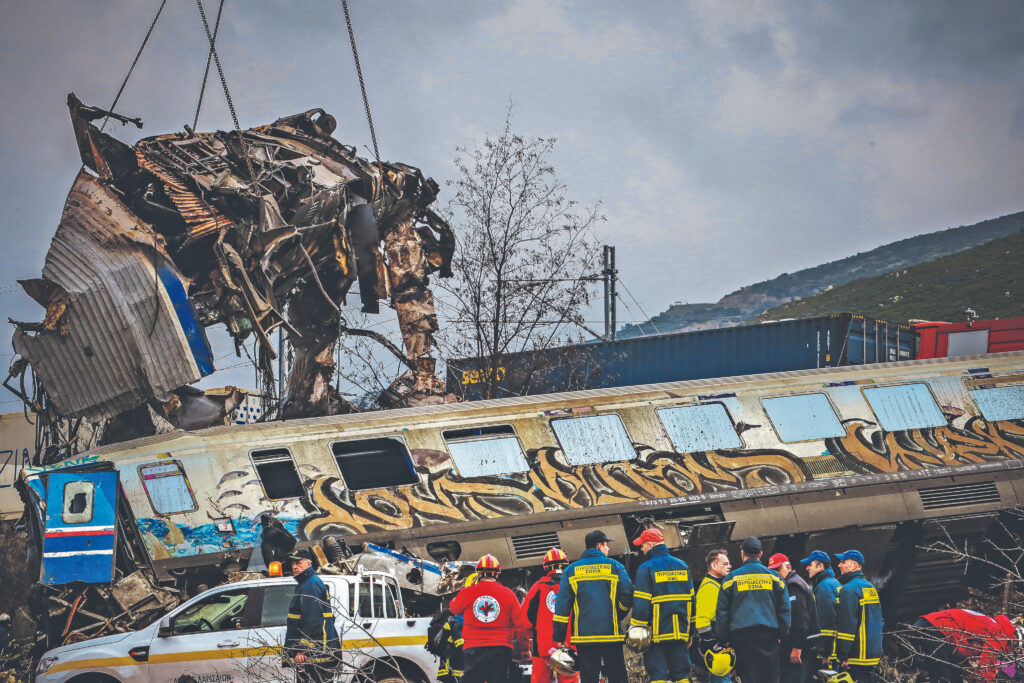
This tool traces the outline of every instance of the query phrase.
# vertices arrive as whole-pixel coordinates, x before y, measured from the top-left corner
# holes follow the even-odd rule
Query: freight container
[[[959,323],[935,322],[922,322],[914,325],[919,335],[918,358],[929,358],[953,356],[981,353],[992,353],[1024,349],[1024,317],[988,320],[977,320]]]
[[[480,358],[466,358],[447,361],[447,391],[468,400],[653,383],[914,359],[916,351],[916,334],[913,327],[844,313],[834,315],[707,330],[650,336],[607,342],[589,343],[540,351],[509,354],[490,367]]]

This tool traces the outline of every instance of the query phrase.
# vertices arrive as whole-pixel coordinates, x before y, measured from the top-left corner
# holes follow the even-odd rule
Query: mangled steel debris
[[[404,347],[400,356],[409,369],[389,398],[410,403],[443,401],[443,385],[434,373],[432,352],[437,325],[429,275],[449,276],[455,241],[452,231],[431,208],[439,186],[415,168],[400,163],[370,163],[333,138],[335,118],[318,108],[244,131],[197,133],[192,130],[146,138],[130,146],[101,131],[92,121],[109,116],[141,126],[141,122],[87,106],[71,94],[68,103],[82,161],[95,175],[83,170],[74,183],[40,279],[22,282],[26,291],[47,310],[43,323],[18,323],[14,348],[29,362],[60,415],[96,421],[147,405],[164,414],[173,392],[214,370],[204,328],[223,323],[238,345],[253,334],[259,341],[258,362],[268,374],[276,352],[268,336],[277,326],[286,326],[295,354],[282,413],[289,417],[331,413],[333,356],[341,325],[340,306],[356,282],[364,312],[378,313],[380,299],[390,300],[396,310]]]

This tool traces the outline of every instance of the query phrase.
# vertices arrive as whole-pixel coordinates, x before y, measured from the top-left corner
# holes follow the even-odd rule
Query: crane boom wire
[[[106,110],[110,112],[114,111],[137,64],[151,36],[157,22],[166,4],[167,0],[162,0],[154,17],[135,56],[128,71],[125,76],[110,107]],[[101,125],[100,132],[103,132],[110,118],[108,114],[104,119]]]
[[[208,52],[204,74],[193,123],[192,127],[195,131],[198,127],[198,122],[202,106],[213,56],[213,51],[212,46]],[[225,0],[220,0],[212,37],[212,42],[215,43],[218,36]]]
[[[347,0],[341,0],[345,18],[353,56],[369,128],[373,149],[379,172],[381,175],[380,182],[383,191],[384,175],[370,107],[359,57]]]

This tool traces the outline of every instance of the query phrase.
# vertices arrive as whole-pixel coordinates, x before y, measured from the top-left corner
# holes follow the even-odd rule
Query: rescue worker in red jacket
[[[523,606],[526,618],[533,628],[532,665],[531,683],[552,683],[553,675],[546,659],[551,650],[557,647],[552,637],[552,620],[562,573],[569,563],[566,554],[558,548],[551,548],[544,557],[543,566],[547,574],[532,585],[523,601]],[[574,683],[579,680],[578,674],[572,675],[558,675],[558,683]],[[570,647],[568,634],[565,646]]]
[[[529,625],[523,615],[521,606],[512,590],[498,583],[500,568],[498,560],[490,554],[482,556],[475,567],[479,579],[476,583],[461,590],[452,601],[449,607],[451,614],[463,616],[464,664],[462,683],[507,683],[512,659],[514,644],[519,646],[519,651],[526,651]]]
[[[962,609],[948,609],[923,615],[913,625],[914,629],[908,638],[918,667],[929,673],[933,683],[944,681],[959,683],[963,681],[995,681],[999,672],[1006,678],[1021,680],[1024,676],[1024,669],[1018,674],[1012,662],[1018,658],[1015,654],[1018,644],[1018,630],[1004,614],[992,618],[974,611]]]

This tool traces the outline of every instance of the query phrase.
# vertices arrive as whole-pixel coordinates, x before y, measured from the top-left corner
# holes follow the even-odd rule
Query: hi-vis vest
[[[881,607],[877,590],[864,578],[860,570],[843,575],[840,580],[844,583],[839,593],[838,618],[836,641],[836,655],[840,661],[845,661],[851,665],[869,666],[878,664],[882,653],[882,637],[883,621]]]
[[[600,550],[593,548],[586,550],[578,561],[571,564],[563,573],[556,601],[555,613],[552,619],[552,637],[555,642],[564,642],[572,614],[572,643],[577,644],[613,642],[622,642],[625,637],[618,624],[633,604],[633,586],[622,564],[605,556]]]
[[[634,601],[631,625],[646,626],[650,628],[653,643],[674,640],[688,640],[694,593],[688,566],[685,562],[672,556],[664,545],[653,547],[648,555],[649,559],[638,567],[634,589]]]

